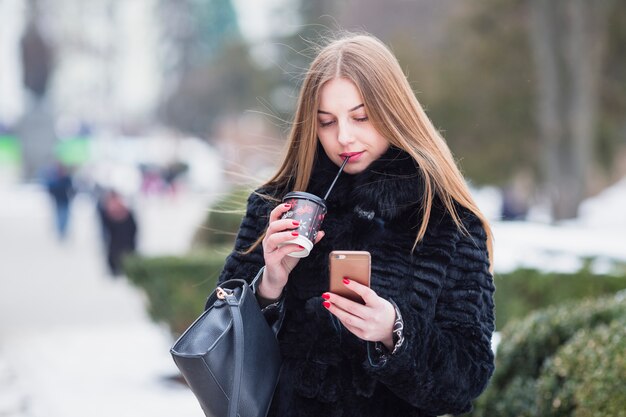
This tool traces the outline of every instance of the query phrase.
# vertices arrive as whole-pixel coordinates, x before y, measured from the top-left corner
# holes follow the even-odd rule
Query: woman
[[[263,266],[262,277],[256,289],[258,300],[269,310],[280,304],[285,311],[279,339],[284,362],[269,416],[431,416],[462,413],[471,410],[471,401],[483,391],[495,367],[490,342],[494,328],[493,301],[494,288],[490,271],[491,233],[487,222],[475,204],[449,150],[416,99],[395,57],[380,41],[369,35],[348,35],[325,46],[310,66],[302,85],[285,158],[276,175],[249,197],[247,210],[235,243],[219,281],[238,277],[251,280]],[[299,190],[323,196],[342,162],[349,156],[348,164],[327,200],[328,212],[310,255],[302,260],[287,255],[301,249],[294,245],[279,245],[293,238],[297,225],[281,216],[290,208],[279,201],[288,191]],[[328,292],[328,257],[331,250],[362,250],[371,252],[371,289],[346,278],[345,285],[365,300],[365,306]]]

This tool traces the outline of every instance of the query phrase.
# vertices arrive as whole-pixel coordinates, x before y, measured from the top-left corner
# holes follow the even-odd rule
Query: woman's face
[[[373,126],[370,121],[360,93],[356,87],[351,81],[344,78],[336,78],[323,85],[320,91],[320,100],[317,115],[317,131],[319,140],[327,155],[336,165],[340,166],[346,157],[351,156],[343,171],[351,174],[356,174],[364,171],[372,162],[376,160],[388,150],[389,143]]]

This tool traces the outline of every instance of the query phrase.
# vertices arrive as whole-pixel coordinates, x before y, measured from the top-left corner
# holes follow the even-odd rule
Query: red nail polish
[[[304,247],[300,245],[297,246],[301,249],[304,249]]]
[[[347,285],[351,282],[350,281],[348,278],[344,277],[343,279],[343,283]]]
[[[297,236],[300,234],[297,232],[292,232],[291,235],[293,236]]]
[[[288,209],[291,208],[291,204],[286,203],[285,202],[284,207]]]
[[[326,293],[324,293],[323,295],[322,293],[322,298],[326,300],[328,300],[330,298],[330,294]]]
[[[298,221],[294,221],[291,223],[295,226],[299,226],[300,224],[300,222]]]
[[[322,303],[324,307],[328,309],[329,307],[330,309],[331,303],[327,301],[326,301],[325,301]]]

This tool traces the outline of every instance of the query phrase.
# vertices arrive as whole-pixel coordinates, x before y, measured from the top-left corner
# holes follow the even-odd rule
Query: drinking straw
[[[334,179],[332,183],[326,193],[323,199],[326,200],[334,186],[339,177],[343,170],[350,157],[351,156],[347,156],[344,160],[344,161]]]

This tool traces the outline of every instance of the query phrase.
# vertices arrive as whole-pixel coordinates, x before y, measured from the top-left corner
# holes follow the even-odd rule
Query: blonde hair
[[[311,176],[317,147],[317,115],[320,88],[329,80],[343,78],[353,82],[361,94],[369,119],[376,130],[394,146],[407,152],[415,159],[424,176],[425,189],[423,200],[423,220],[419,228],[413,250],[425,235],[430,217],[434,197],[438,196],[458,227],[467,233],[455,208],[455,202],[469,210],[479,218],[486,232],[490,264],[493,269],[493,235],[488,222],[474,201],[464,178],[459,170],[445,141],[430,120],[415,96],[395,56],[381,41],[371,35],[349,34],[331,42],[320,51],[307,72],[300,91],[293,123],[289,136],[286,155],[278,171],[265,185],[284,187],[293,179],[293,190],[306,191]]]

